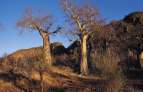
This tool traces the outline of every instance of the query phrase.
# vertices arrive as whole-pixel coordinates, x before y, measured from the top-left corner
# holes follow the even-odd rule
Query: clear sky
[[[40,38],[39,34],[36,32],[31,33],[27,32],[22,34],[18,34],[20,33],[20,29],[16,27],[16,23],[18,19],[22,16],[22,14],[27,7],[31,7],[34,9],[41,10],[48,13],[53,14],[56,24],[61,26],[65,19],[59,4],[59,0],[0,0],[0,21],[3,25],[3,26],[0,30],[0,56],[1,56],[5,53],[11,53],[19,49],[29,48],[31,47],[40,46],[42,45],[42,41]],[[106,21],[117,20],[121,19],[126,15],[132,12],[137,11],[143,11],[143,0],[90,0],[94,6],[95,5],[98,8],[102,16]],[[66,47],[71,43],[64,37],[59,35],[59,36],[54,35],[54,36],[51,37],[51,42],[55,42],[57,41],[62,42]],[[84,0],[74,0],[76,1],[79,3],[80,3]]]

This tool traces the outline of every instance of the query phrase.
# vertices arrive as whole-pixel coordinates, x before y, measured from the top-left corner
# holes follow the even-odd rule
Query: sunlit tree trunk
[[[140,58],[141,68],[143,68],[143,50],[140,54]]]
[[[52,59],[50,45],[49,34],[47,34],[47,33],[42,31],[41,33],[40,31],[40,34],[43,39],[43,53],[44,59],[44,63],[50,66],[52,65]]]
[[[85,35],[81,38],[81,61],[80,70],[82,75],[88,75],[88,68],[87,55],[87,37],[89,36]]]
[[[141,64],[140,55],[141,54],[140,50],[138,51],[137,52],[137,56],[136,67],[140,69],[141,68]]]
[[[44,92],[44,88],[43,81],[43,75],[42,71],[39,72],[40,76],[40,80],[41,84],[40,82],[41,92]]]

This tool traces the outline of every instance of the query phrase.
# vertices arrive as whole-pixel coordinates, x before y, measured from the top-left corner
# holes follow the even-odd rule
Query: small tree
[[[79,37],[81,44],[81,58],[80,71],[83,75],[87,75],[88,74],[88,70],[87,53],[87,40],[90,34],[94,32],[95,30],[99,30],[101,26],[100,24],[101,20],[99,20],[100,18],[99,19],[99,14],[96,8],[91,5],[88,5],[88,4],[79,6],[74,4],[75,3],[70,2],[70,0],[62,0],[62,3],[63,9],[65,13],[69,19],[69,23],[70,22],[72,23],[74,27],[72,32]]]
[[[52,59],[50,45],[50,41],[49,36],[53,34],[58,32],[61,28],[60,27],[56,30],[52,32],[49,31],[52,26],[53,22],[52,24],[51,17],[48,15],[41,16],[37,16],[31,13],[33,12],[29,10],[27,12],[26,10],[25,16],[24,16],[18,21],[17,26],[24,28],[29,28],[33,29],[33,30],[38,32],[42,38],[43,42],[43,52],[44,60],[45,64],[50,65],[52,65]]]

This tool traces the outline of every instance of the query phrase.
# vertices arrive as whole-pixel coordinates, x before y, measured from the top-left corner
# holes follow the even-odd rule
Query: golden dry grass
[[[0,81],[0,92],[21,92],[21,90],[20,90],[14,86],[13,85],[12,83],[1,80]]]

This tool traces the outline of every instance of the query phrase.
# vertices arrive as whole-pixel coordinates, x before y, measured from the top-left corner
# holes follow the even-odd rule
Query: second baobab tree
[[[43,56],[44,64],[51,66],[53,62],[52,57],[50,45],[50,41],[49,36],[53,34],[58,32],[58,30],[59,32],[61,28],[59,26],[55,31],[51,32],[50,29],[51,28],[53,24],[51,20],[51,16],[49,15],[35,16],[37,15],[33,13],[32,10],[26,10],[26,12],[25,12],[23,17],[18,21],[17,26],[23,28],[28,28],[33,30],[31,31],[37,31],[40,35],[43,41]]]
[[[77,35],[81,43],[81,56],[80,71],[82,75],[88,75],[88,60],[87,53],[88,55],[87,50],[87,41],[90,35],[94,32],[100,30],[101,25],[101,21],[97,9],[90,4],[84,4],[76,5],[76,4],[71,1],[73,0],[62,0],[62,7],[64,11],[68,18],[68,22],[69,22],[73,25],[72,27],[72,31],[74,35]]]

